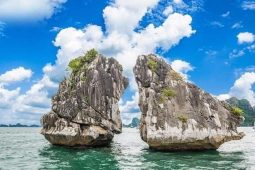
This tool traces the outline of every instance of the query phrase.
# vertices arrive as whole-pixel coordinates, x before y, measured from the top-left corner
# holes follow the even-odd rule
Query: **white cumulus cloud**
[[[110,33],[117,31],[117,32],[126,34],[130,33],[137,27],[139,22],[148,10],[149,9],[155,6],[159,1],[160,0],[139,0],[141,1],[133,0],[115,0],[115,2],[104,9],[103,15],[105,20],[105,24],[107,28],[107,32]]]
[[[244,72],[246,73],[242,74],[240,78],[236,80],[234,84],[231,88],[229,92],[226,94],[222,94],[217,97],[221,100],[225,100],[231,97],[236,97],[240,99],[246,99],[250,102],[252,106],[255,106],[255,94],[253,90],[252,91],[252,87],[255,83],[255,72]]]
[[[23,67],[19,67],[14,69],[13,69],[4,73],[0,75],[0,83],[4,84],[8,84],[10,83],[22,81],[27,79],[31,78],[32,74],[33,74],[32,70],[28,69],[26,69]]]
[[[171,63],[171,67],[174,68],[172,69],[179,73],[184,77],[184,79],[188,80],[188,76],[187,74],[188,72],[193,70],[195,68],[191,66],[191,64],[185,61],[179,60],[175,60]]]
[[[50,99],[57,89],[58,84],[53,82],[45,75],[41,80],[32,85],[30,89],[24,93],[21,92],[21,88],[19,87],[13,90],[10,90],[3,85],[0,84],[0,99],[1,97],[0,104],[0,123],[7,124],[17,123],[30,124],[39,124],[39,121],[42,114],[47,113],[50,109],[51,101]]]
[[[4,123],[9,124],[14,123],[18,123],[38,124],[40,119],[41,115],[49,110],[50,106],[50,98],[57,88],[59,84],[53,83],[46,75],[39,81],[32,85],[30,89],[24,93],[22,91],[20,87],[10,90],[7,86],[12,83],[19,82],[29,79],[32,75],[32,71],[30,69],[26,69],[22,67],[19,67],[6,72],[0,75],[0,123]]]
[[[38,20],[47,19],[51,17],[56,11],[60,9],[62,4],[66,2],[68,0],[1,0],[0,3],[0,20],[4,21],[15,20]]]
[[[20,88],[18,88],[14,90],[8,90],[3,87],[4,86],[0,84],[0,99],[1,97],[0,104],[0,108],[7,108],[11,107],[15,102],[16,105],[15,101],[18,96],[19,96],[20,92]]]
[[[129,101],[129,100],[124,103],[121,99],[120,104],[120,111],[123,112],[128,112],[132,109],[139,109],[138,105],[139,97],[139,93],[137,92],[132,96],[132,100]]]
[[[175,11],[174,10],[172,5],[169,5],[163,12],[164,15],[167,16],[170,14],[171,14]]]
[[[120,107],[120,111],[122,116],[123,123],[125,124],[129,124],[131,122],[132,118],[137,117],[139,118],[140,117],[140,113],[141,113],[138,105],[139,101],[139,94],[140,93],[136,92],[135,93],[131,98],[131,100],[129,100],[125,101],[125,102],[121,99],[119,103]]]
[[[253,33],[247,32],[242,32],[237,35],[238,42],[239,44],[250,43],[254,42],[255,38],[255,35]]]

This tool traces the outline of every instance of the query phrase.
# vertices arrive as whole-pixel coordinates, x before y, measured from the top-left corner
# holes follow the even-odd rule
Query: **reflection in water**
[[[149,150],[147,145],[140,139],[139,134],[136,129],[125,129],[124,134],[116,135],[110,147],[83,149],[76,149],[54,146],[48,144],[44,146],[44,148],[40,150],[39,155],[44,158],[41,164],[41,169],[79,169],[83,168],[92,169],[170,169],[204,169],[202,168],[211,169],[246,169],[245,158],[243,152],[222,153],[218,151],[185,152],[175,152],[171,153],[163,152],[158,152]]]
[[[124,129],[123,133],[114,137],[114,140],[112,146],[113,152],[115,156],[116,160],[118,160],[118,162],[120,169],[137,169],[146,168],[146,167],[143,163],[144,159],[142,156],[143,152],[145,152],[148,147],[140,138],[138,129]]]
[[[50,145],[39,133],[39,129],[34,128],[28,129],[15,129],[17,128],[10,129],[0,128],[0,169],[111,169],[109,170],[123,169],[186,169],[255,169],[255,131],[251,128],[244,129],[246,133],[246,137],[239,141],[234,141],[224,144],[221,148],[216,151],[186,152],[174,152],[170,153],[164,152],[158,152],[149,150],[147,144],[141,140],[137,129],[124,129],[123,133],[114,137],[114,140],[109,147],[85,149],[74,149]]]
[[[62,147],[58,146],[54,146],[48,145],[43,148],[40,152],[40,156],[44,157],[46,158],[42,164],[42,169],[79,169],[87,167],[87,168],[92,169],[102,169],[100,168],[109,169],[118,169],[118,163],[114,157],[114,154],[112,154],[111,148],[105,147],[106,148],[86,149],[75,149]]]
[[[206,167],[206,169],[216,169],[214,168],[221,169],[234,169],[238,167],[235,165],[242,165],[238,168],[243,168],[242,161],[244,161],[243,157],[242,159],[242,154],[224,155],[219,154],[219,152],[215,151],[204,151],[202,152],[176,152],[172,153],[160,152],[146,152],[142,155],[145,159],[145,163],[144,161],[143,164],[149,166],[148,168],[159,169],[169,169],[169,167],[172,169],[202,169]]]
[[[167,152],[163,152],[153,151],[149,150],[147,145],[139,138],[139,133],[134,131],[134,129],[125,129],[125,132],[115,138],[113,150],[115,150],[114,153],[121,169],[128,169],[132,166],[132,169],[202,169],[206,167],[206,169],[239,169],[243,169],[247,166],[243,163],[245,158],[243,152],[227,153],[222,154],[218,151],[211,151],[189,152],[173,152],[171,153]]]

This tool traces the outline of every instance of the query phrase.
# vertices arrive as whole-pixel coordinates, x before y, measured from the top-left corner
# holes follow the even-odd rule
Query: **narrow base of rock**
[[[44,122],[44,127],[41,132],[50,143],[54,145],[73,146],[77,146],[75,147],[81,146],[85,147],[86,146],[105,146],[109,145],[113,138],[114,134],[110,131],[103,128],[99,126],[91,125],[84,125],[72,122],[69,122],[62,118],[59,118],[56,114],[52,113],[47,114],[42,117],[42,122]]]
[[[180,143],[182,142],[172,143],[170,138],[169,140],[165,139],[163,140],[165,141],[160,140],[160,139],[152,141],[148,141],[149,147],[149,148],[153,150],[164,151],[190,151],[215,150],[219,148],[223,143],[233,140],[239,140],[243,138],[245,134],[241,132],[241,133],[236,134],[236,136],[223,137],[221,136],[214,138],[216,137],[206,140],[199,140],[191,142],[186,142]]]
[[[96,138],[92,137],[94,136],[89,136],[86,132],[82,134],[84,135],[78,136],[69,136],[61,134],[53,134],[55,133],[49,134],[44,134],[46,139],[52,144],[55,145],[65,146],[72,147],[99,147],[108,146],[111,142],[113,138],[113,135],[110,135],[105,132],[103,133],[99,132],[100,137]],[[90,131],[89,133],[96,133],[98,132],[94,132]],[[94,128],[96,128],[95,126]]]

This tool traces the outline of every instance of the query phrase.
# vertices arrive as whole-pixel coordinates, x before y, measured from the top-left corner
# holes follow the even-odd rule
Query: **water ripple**
[[[25,169],[95,169],[108,169],[112,170],[125,169],[123,170],[150,169],[160,170],[169,169],[191,169],[195,170],[200,169],[204,169],[208,170],[213,169],[255,169],[255,131],[251,128],[240,128],[240,131],[244,131],[246,135],[241,141],[232,141],[225,144],[216,151],[190,152],[175,152],[171,153],[163,152],[158,152],[149,150],[147,144],[140,139],[138,129],[124,129],[123,133],[115,136],[114,140],[111,145],[108,147],[89,149],[75,149],[53,146],[48,143],[39,132],[40,129],[36,128],[0,128],[0,169],[6,170]]]

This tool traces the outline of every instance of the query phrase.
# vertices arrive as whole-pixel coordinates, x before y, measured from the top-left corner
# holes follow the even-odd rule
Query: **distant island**
[[[131,123],[127,125],[123,124],[123,127],[134,128],[135,128],[139,127],[140,121],[136,116],[135,118],[133,118]]]
[[[8,125],[4,124],[0,124],[0,127],[41,127],[38,125],[25,125],[18,123],[17,124],[13,124],[15,125],[11,124]]]
[[[245,99],[238,99],[235,97],[233,97],[227,100],[227,102],[232,106],[238,107],[239,108],[243,111],[245,120],[244,121],[241,125],[242,126],[253,126],[255,121],[255,107],[252,107],[249,101]]]

